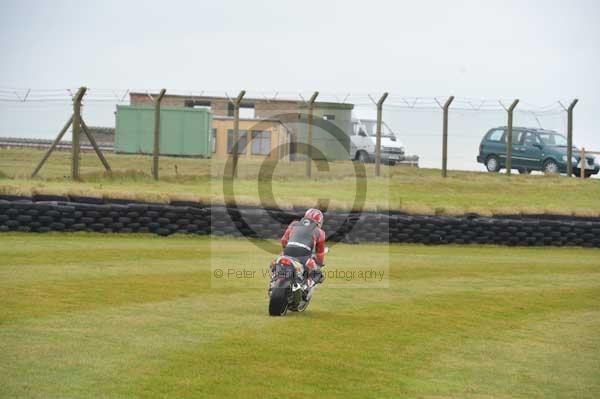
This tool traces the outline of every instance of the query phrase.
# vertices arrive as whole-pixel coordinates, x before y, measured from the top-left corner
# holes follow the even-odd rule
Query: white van
[[[352,119],[352,125],[351,144],[350,155],[352,159],[362,162],[375,162],[375,154],[377,121],[370,119]],[[392,165],[398,163],[408,160],[405,154],[405,148],[402,143],[396,136],[385,122],[382,121],[381,132],[381,161]],[[415,162],[414,157],[410,157],[410,164]]]

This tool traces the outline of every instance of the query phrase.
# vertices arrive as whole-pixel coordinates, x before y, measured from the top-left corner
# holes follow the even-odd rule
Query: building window
[[[216,128],[212,128],[212,137],[211,141],[212,153],[215,153],[216,151],[217,132],[217,130]]]
[[[185,106],[186,107],[198,109],[206,109],[211,112],[211,105],[212,105],[210,101],[194,100],[185,100],[184,104]]]
[[[270,132],[266,131],[252,131],[252,146],[251,151],[252,155],[268,155],[271,150],[271,136]]]
[[[238,139],[238,154],[244,154],[246,149],[247,143],[247,131],[240,129]],[[228,130],[227,147],[227,152],[231,155],[233,148],[234,144],[233,140],[234,134],[233,130]]]
[[[252,105],[252,107],[248,106],[243,106],[245,107],[240,107],[239,112],[240,119],[254,119],[255,117],[255,109]]]
[[[324,116],[323,114],[323,119],[326,120],[331,121],[335,120],[335,115],[329,114],[325,114]]]
[[[254,119],[255,117],[255,109],[254,104],[242,103],[244,104],[240,104],[239,111],[239,117],[242,119]],[[230,101],[228,104],[228,116],[233,117],[234,117],[235,109],[234,111],[234,106]]]

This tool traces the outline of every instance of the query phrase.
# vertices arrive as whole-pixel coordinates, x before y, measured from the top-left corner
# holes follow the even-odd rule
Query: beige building
[[[289,160],[290,142],[290,133],[286,126],[280,121],[276,119],[239,119],[239,140],[238,149],[239,157],[243,159],[258,159]],[[234,143],[233,138],[233,117],[213,116],[212,121],[212,135],[211,139],[212,151],[212,157],[216,159],[225,159],[231,155]]]
[[[254,134],[256,141],[270,141],[271,148],[276,148],[285,141],[287,154],[291,160],[304,159],[305,155],[298,152],[307,141],[307,125],[306,120],[308,109],[305,101],[285,99],[250,98],[244,97],[240,104],[240,117],[255,118],[240,123],[240,130],[257,129],[252,127],[260,121],[274,129],[270,139],[265,138],[267,134]],[[321,128],[314,128],[312,138],[312,144],[322,152],[329,160],[344,160],[349,159],[350,138],[349,134],[352,130],[351,113],[355,105],[347,103],[315,102],[314,107],[315,119],[326,120],[328,124],[333,125],[337,128],[337,132],[342,132],[342,136],[335,137],[332,133]],[[232,130],[234,110],[232,99],[225,97],[211,96],[179,95],[166,93],[161,102],[162,107],[185,108],[209,108],[213,116],[214,126],[217,130],[215,154],[215,158],[224,158],[228,155],[227,150],[227,130]],[[129,93],[131,106],[153,106],[157,94],[133,92]],[[254,150],[250,143],[253,134],[249,132],[248,145],[243,155],[249,158],[260,157],[257,153],[259,143],[255,145]],[[218,124],[228,124],[228,128],[216,128]],[[279,133],[282,128],[287,132],[286,136]],[[275,158],[277,154],[270,157]]]

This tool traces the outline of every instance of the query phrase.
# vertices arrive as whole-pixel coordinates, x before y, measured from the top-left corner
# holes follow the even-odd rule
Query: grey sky
[[[560,100],[567,102],[574,97],[580,98],[575,121],[576,143],[600,150],[600,23],[600,2],[596,1],[418,1],[215,1],[211,2],[145,1],[2,1],[0,5],[0,86],[24,88],[62,88],[86,85],[92,88],[146,89],[159,88],[236,91],[240,88],[284,92],[320,90],[324,92],[379,93],[385,90],[397,95],[414,96],[448,96],[499,98],[520,98],[530,103],[544,105]],[[0,135],[31,135],[25,122],[14,120],[15,110],[0,103]],[[38,106],[35,131],[51,137],[68,115],[53,116]],[[47,129],[39,128],[41,122],[47,123]],[[400,131],[417,129],[398,127]]]

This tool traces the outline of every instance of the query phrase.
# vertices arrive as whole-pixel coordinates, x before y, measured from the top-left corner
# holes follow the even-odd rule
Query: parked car
[[[353,119],[352,124],[350,157],[354,160],[361,162],[374,162],[376,156],[375,152],[376,146],[376,120],[368,119]],[[397,163],[409,163],[414,165],[418,165],[418,156],[409,156],[405,154],[405,147],[385,122],[382,122],[381,141],[381,161],[393,165]]]
[[[534,128],[514,127],[512,141],[512,168],[517,170],[521,173],[527,174],[533,171],[542,171],[546,173],[567,173],[567,139],[562,135],[554,131]],[[479,154],[477,158],[477,162],[484,164],[489,172],[497,172],[506,167],[506,127],[497,127],[491,129],[485,134],[479,147]],[[583,167],[585,168],[585,177],[599,173],[600,163],[594,156],[586,156]],[[582,165],[578,151],[574,146],[572,154],[572,163],[573,173],[579,177]]]

